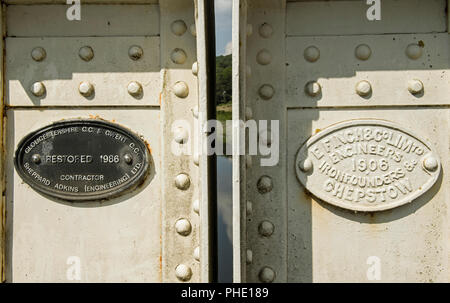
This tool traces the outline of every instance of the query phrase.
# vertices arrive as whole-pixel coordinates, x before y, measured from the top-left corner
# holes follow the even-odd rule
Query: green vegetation
[[[216,101],[215,99],[217,105],[231,102],[232,94],[232,58],[230,54],[226,56],[220,56],[216,57]]]

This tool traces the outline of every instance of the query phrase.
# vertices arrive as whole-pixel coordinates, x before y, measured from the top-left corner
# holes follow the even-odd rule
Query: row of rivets
[[[91,82],[84,81],[79,84],[78,90],[80,94],[86,97],[92,96],[94,92],[94,86]],[[142,94],[142,86],[139,82],[135,81],[133,81],[128,84],[127,89],[128,93],[133,96],[138,96]],[[31,90],[32,94],[38,97],[39,97],[44,95],[46,91],[45,85],[41,82],[36,82],[31,85],[30,92]]]
[[[91,46],[84,46],[79,49],[79,57],[83,60],[87,62],[93,59],[94,57],[94,52]],[[31,54],[32,59],[38,62],[43,61],[46,57],[47,55],[45,49],[41,47],[34,47],[36,48],[32,49]],[[129,58],[135,61],[140,59],[143,55],[143,50],[140,46],[134,45],[129,48],[128,52]]]
[[[187,31],[187,27],[186,23],[182,20],[175,20],[171,25],[171,29],[172,33],[178,36],[182,36]],[[189,27],[190,33],[194,36],[196,36],[196,28],[195,24],[191,24],[190,29]]]
[[[359,44],[355,49],[355,57],[363,61],[368,60],[371,56],[372,52],[370,47],[366,44]],[[422,56],[422,51],[423,47],[419,44],[413,44],[408,45],[405,52],[407,56],[411,59],[416,60]],[[317,61],[320,57],[320,50],[315,46],[308,46],[304,51],[304,57],[307,61],[312,63]]]
[[[363,80],[356,83],[355,90],[357,94],[363,97],[368,96],[373,91],[370,82]],[[321,93],[321,86],[318,82],[314,81],[309,81],[305,86],[305,93],[311,97],[315,97]],[[418,94],[423,92],[424,88],[423,84],[420,80],[415,79],[408,81],[408,91],[412,94]]]

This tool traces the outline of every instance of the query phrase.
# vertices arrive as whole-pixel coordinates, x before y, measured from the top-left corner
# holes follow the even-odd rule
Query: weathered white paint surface
[[[383,1],[382,21],[369,23],[365,18],[367,7],[362,1],[248,1],[234,1],[234,35],[234,61],[240,73],[234,75],[234,119],[280,120],[280,162],[274,167],[259,167],[259,157],[253,156],[250,166],[240,157],[235,156],[234,181],[234,212],[240,215],[239,230],[235,229],[235,258],[239,256],[240,266],[235,266],[235,279],[251,282],[414,282],[449,281],[449,250],[448,201],[450,182],[447,173],[450,169],[449,156],[450,144],[448,132],[450,118],[449,105],[449,40],[444,0],[420,1]],[[429,142],[429,147],[441,160],[442,168],[433,186],[410,203],[388,210],[367,213],[354,211],[331,205],[308,192],[296,176],[298,150],[311,136],[345,121],[354,119],[380,119],[394,124]],[[273,97],[259,93],[262,85],[273,86]],[[257,185],[260,180],[272,189],[265,193],[258,191]],[[414,16],[422,22],[408,22]],[[381,275],[373,274],[379,267]]]

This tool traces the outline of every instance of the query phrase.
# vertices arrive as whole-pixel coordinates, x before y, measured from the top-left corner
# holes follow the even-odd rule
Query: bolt
[[[79,56],[82,60],[87,61],[89,61],[93,59],[94,55],[94,53],[93,49],[89,46],[84,46],[79,49]]]
[[[252,206],[252,202],[248,201],[247,200],[246,207],[246,213],[248,216],[252,214],[253,211]]]
[[[197,167],[199,164],[199,155],[198,153],[194,153],[193,158],[193,162]]]
[[[177,127],[174,132],[174,139],[177,143],[182,144],[186,143],[188,138],[188,133],[186,129],[182,127]]]
[[[321,90],[321,86],[318,82],[314,81],[309,81],[305,86],[305,91],[309,96],[314,97],[320,94]]]
[[[188,175],[183,173],[180,174],[175,177],[175,185],[178,189],[183,190],[187,190],[190,186],[190,179]]]
[[[190,267],[186,265],[182,264],[178,264],[175,270],[175,274],[177,278],[181,281],[185,282],[190,280],[192,276],[192,271]]]
[[[273,187],[272,178],[268,176],[263,176],[258,180],[257,185],[258,190],[262,195],[271,191]]]
[[[247,37],[251,36],[253,32],[253,28],[252,24],[247,24],[246,31]]]
[[[265,84],[261,86],[259,90],[259,95],[262,99],[267,100],[271,99],[273,97],[274,93],[274,87],[269,84]]]
[[[131,155],[129,154],[125,154],[124,156],[124,160],[126,164],[131,164],[133,161],[133,159]]]
[[[187,26],[186,23],[182,20],[175,20],[171,25],[171,29],[174,34],[178,36],[182,36],[187,30]]]
[[[182,81],[179,81],[175,83],[173,87],[173,90],[176,96],[180,98],[185,98],[187,97],[189,93],[189,89],[186,83]]]
[[[128,54],[130,58],[131,59],[135,61],[140,59],[143,55],[143,49],[139,46],[134,45],[129,48]]]
[[[129,83],[127,87],[128,93],[133,96],[138,96],[142,94],[142,86],[139,82],[135,81],[133,81]]]
[[[415,60],[421,57],[422,53],[422,48],[420,45],[416,44],[412,43],[414,44],[409,44],[406,49],[406,55],[411,59]]]
[[[275,279],[276,274],[275,274],[274,270],[269,267],[264,267],[260,270],[259,274],[259,278],[261,282],[266,283],[270,283],[274,281]]]
[[[200,211],[199,206],[199,200],[197,199],[195,200],[194,200],[192,205],[193,209],[194,212],[198,214],[199,214]]]
[[[79,86],[79,93],[84,96],[87,97],[91,96],[93,94],[94,90],[94,88],[92,84],[88,82],[81,82]]]
[[[37,47],[32,50],[31,55],[32,59],[39,62],[39,61],[43,61],[46,57],[46,52],[44,48],[40,47]]]
[[[41,82],[36,82],[34,83],[33,83],[30,89],[33,95],[34,95],[38,97],[44,95],[46,91],[46,89],[43,83]]]
[[[198,106],[194,106],[191,110],[193,115],[193,117],[197,119],[198,117]]]
[[[182,236],[187,236],[191,233],[192,227],[190,222],[186,219],[180,219],[176,222],[175,227],[175,228],[178,234],[179,234]]]
[[[252,73],[251,67],[248,65],[246,67],[246,75],[247,77],[251,77]]]
[[[274,231],[274,226],[271,222],[267,221],[262,221],[264,222],[261,222],[258,228],[259,233],[264,237],[268,237],[272,235]]]
[[[432,171],[436,171],[439,166],[438,160],[433,156],[428,156],[428,157],[424,159],[423,164],[424,168],[429,171],[434,172]]]
[[[371,93],[372,87],[371,89],[371,85],[368,81],[364,80],[361,80],[363,81],[358,82],[356,86],[356,91],[358,95],[363,96],[367,96]]]
[[[408,81],[408,91],[412,94],[418,94],[422,92],[423,92],[424,88],[423,83],[419,80],[415,79]]]
[[[298,165],[300,170],[304,172],[308,172],[312,170],[313,166],[313,162],[308,158],[303,161],[304,162],[299,162]]]
[[[176,64],[182,64],[186,61],[187,57],[187,56],[184,50],[180,49],[181,48],[177,48],[172,51],[171,58],[172,62],[173,62]]]
[[[307,61],[312,62],[316,62],[320,57],[320,52],[318,48],[314,46],[308,46],[304,51],[304,57]]]
[[[261,37],[265,38],[269,38],[273,33],[273,29],[272,26],[267,23],[263,23],[260,27],[259,29],[259,33]]]
[[[246,121],[247,120],[251,120],[253,116],[252,109],[250,107],[246,107],[245,114]]]
[[[194,250],[194,251],[193,255],[195,260],[198,261],[200,261],[200,247],[197,246]]]
[[[369,46],[365,44],[360,44],[362,45],[358,45],[355,50],[355,55],[358,59],[363,60],[368,60],[371,55],[371,50]]]
[[[41,162],[41,158],[39,154],[33,154],[31,158],[32,161],[36,164],[40,164]]]
[[[193,34],[191,35],[195,37],[196,35],[196,26],[195,24],[191,24],[190,29],[190,33]]]
[[[262,65],[267,65],[271,62],[272,58],[271,55],[268,50],[264,49],[260,51],[259,51],[256,58],[257,62]]]
[[[246,262],[247,264],[251,264],[253,259],[253,254],[251,250],[247,250],[246,253]]]
[[[197,61],[193,63],[192,68],[192,74],[196,76],[198,75],[198,63]]]

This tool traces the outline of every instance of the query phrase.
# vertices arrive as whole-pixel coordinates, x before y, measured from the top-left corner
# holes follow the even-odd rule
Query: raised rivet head
[[[133,81],[128,84],[127,89],[128,93],[133,96],[137,96],[141,95],[143,90],[142,91],[142,86],[139,82],[135,81]]]
[[[413,44],[409,44],[406,49],[406,55],[411,59],[415,60],[421,57],[423,52],[422,48],[419,44],[411,43]]]
[[[39,154],[34,154],[34,156],[33,154],[31,158],[33,162],[33,163],[38,164],[42,163],[41,162],[41,158]]]
[[[82,60],[87,61],[89,61],[93,59],[94,55],[94,53],[93,49],[89,46],[84,46],[79,49],[79,56]]]
[[[247,24],[246,31],[246,33],[248,37],[252,35],[253,33],[253,28],[252,24]]]
[[[247,77],[251,77],[252,73],[251,67],[248,65],[246,67],[246,75]]]
[[[196,247],[194,250],[194,251],[193,255],[195,260],[198,261],[200,261],[200,247]]]
[[[189,220],[183,218],[178,220],[177,221],[175,225],[176,232],[181,235],[183,236],[187,236],[191,233],[192,227],[190,222],[189,221]]]
[[[312,170],[313,166],[313,162],[308,158],[298,163],[299,169],[304,172],[308,172]]]
[[[187,190],[190,186],[190,179],[188,175],[183,173],[180,174],[175,177],[175,184],[178,189],[183,190]]]
[[[252,202],[248,201],[247,200],[246,207],[246,213],[247,215],[251,215],[253,211],[252,204]]]
[[[272,140],[271,131],[269,130],[262,130],[259,134],[260,143],[261,143],[266,146],[270,146],[271,144],[271,138]]]
[[[36,47],[31,51],[31,55],[32,59],[39,62],[44,60],[46,57],[46,52],[44,48],[40,47]]]
[[[307,61],[312,62],[316,62],[320,57],[320,53],[319,49],[315,46],[308,46],[304,51],[304,57]]]
[[[272,57],[269,51],[265,49],[264,49],[260,51],[259,51],[256,58],[257,62],[261,65],[268,65],[272,61]]]
[[[199,214],[200,211],[199,200],[197,199],[193,201],[192,207],[194,212],[198,214]]]
[[[174,139],[177,143],[182,144],[186,143],[188,140],[188,135],[189,137],[188,131],[184,128],[180,126],[181,127],[177,127],[174,131]]]
[[[259,192],[259,193],[264,194],[269,192],[273,189],[273,185],[272,178],[268,176],[263,176],[258,180],[257,184],[257,188]]]
[[[193,115],[193,117],[197,119],[198,117],[198,106],[194,106],[191,110]]]
[[[131,155],[127,153],[127,154],[124,155],[124,160],[126,164],[132,164],[133,160],[132,156]]]
[[[259,29],[259,33],[261,37],[266,38],[267,38],[271,37],[273,33],[273,29],[271,25],[267,23],[263,23],[260,27]]]
[[[198,74],[198,62],[194,62],[192,66],[192,71],[193,75],[197,76]]]
[[[139,46],[134,45],[129,48],[128,54],[130,58],[131,59],[135,61],[139,60],[143,55],[143,49]]]
[[[321,86],[318,82],[314,81],[309,81],[305,86],[305,90],[306,94],[312,97],[314,97],[320,94],[321,92]]]
[[[199,164],[199,155],[198,153],[194,153],[193,158],[193,162],[197,167]]]
[[[176,64],[182,64],[186,61],[187,57],[187,56],[184,50],[180,49],[181,48],[177,48],[173,50],[171,54],[171,60]]]
[[[189,93],[189,89],[186,83],[182,81],[179,81],[174,84],[173,89],[175,95],[180,98],[185,98],[187,97]]]
[[[196,26],[195,24],[191,24],[190,29],[190,33],[193,34],[191,35],[195,37],[196,35]]]
[[[246,262],[247,264],[251,264],[253,260],[253,254],[251,250],[247,250],[246,253]]]
[[[33,95],[37,96],[37,97],[45,95],[46,89],[43,83],[41,82],[36,82],[32,84],[30,89]]]
[[[250,107],[246,107],[245,112],[245,116],[246,120],[251,120],[253,116],[253,113],[251,108]]]
[[[423,92],[424,88],[423,84],[420,80],[416,79],[415,79],[408,81],[408,91],[412,94],[418,94]]]
[[[273,86],[269,84],[263,84],[259,89],[259,95],[262,99],[267,100],[271,99],[273,96],[275,92]]]
[[[259,274],[259,278],[261,282],[266,283],[270,283],[274,281],[276,276],[274,270],[269,267],[264,267],[260,270]]]
[[[371,85],[368,81],[364,80],[360,81],[359,81],[356,86],[356,91],[358,95],[363,96],[368,96],[371,92],[372,90]]]
[[[180,264],[176,267],[175,272],[175,274],[177,278],[181,281],[185,282],[190,280],[192,276],[192,271],[190,267],[184,264]]]
[[[261,222],[258,228],[258,230],[261,236],[268,237],[272,235],[274,231],[274,226],[271,222],[267,221],[262,221],[264,222]]]
[[[355,50],[355,56],[360,60],[367,60],[370,58],[371,54],[371,50],[369,46],[365,44],[360,44],[362,45],[358,45]]]
[[[437,159],[433,156],[429,156],[425,158],[423,162],[423,165],[426,170],[431,171],[431,172],[436,171],[439,166],[439,163]]]
[[[89,82],[84,81],[79,84],[79,93],[84,96],[87,97],[91,96],[93,94],[94,90],[94,86]]]
[[[177,20],[173,22],[172,21],[171,27],[172,33],[173,33],[178,36],[182,36],[187,30],[187,26],[185,22],[182,20]]]

